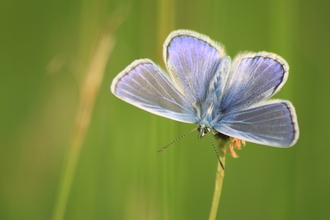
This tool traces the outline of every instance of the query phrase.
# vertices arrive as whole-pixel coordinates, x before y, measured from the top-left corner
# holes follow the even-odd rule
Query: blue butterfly
[[[251,52],[242,53],[235,57],[233,61],[226,54],[223,46],[204,35],[188,30],[178,30],[170,33],[163,46],[163,56],[168,74],[152,61],[148,59],[140,59],[133,62],[115,77],[111,85],[111,92],[124,101],[137,107],[157,115],[174,120],[187,123],[194,123],[198,125],[199,138],[210,132],[214,134],[221,133],[227,136],[258,144],[276,147],[291,147],[298,141],[299,131],[295,110],[292,104],[288,100],[268,99],[281,89],[287,79],[289,67],[286,61],[278,55],[267,52],[249,53]]]

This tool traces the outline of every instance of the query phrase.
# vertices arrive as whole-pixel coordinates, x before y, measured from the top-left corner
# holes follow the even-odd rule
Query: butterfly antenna
[[[158,152],[160,152],[164,150],[175,143],[180,140],[186,136],[190,134],[196,130],[197,130],[197,127],[189,131],[185,134],[180,137],[166,146],[157,151]]]
[[[225,168],[221,160],[220,159],[220,158],[217,151],[211,138],[209,134],[211,133],[207,133],[207,136],[213,147],[219,162],[223,170],[225,170]]]

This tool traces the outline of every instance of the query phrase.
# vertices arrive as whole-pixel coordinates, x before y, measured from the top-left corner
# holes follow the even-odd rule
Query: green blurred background
[[[112,79],[133,60],[140,58],[149,58],[163,66],[162,55],[162,45],[167,35],[173,30],[181,28],[195,30],[225,44],[228,54],[232,57],[240,51],[269,51],[279,54],[287,60],[290,66],[290,75],[287,83],[276,97],[291,100],[296,108],[301,134],[296,146],[288,149],[278,149],[248,143],[244,149],[238,152],[240,158],[236,159],[227,156],[225,180],[217,219],[328,219],[330,215],[330,166],[329,130],[330,36],[330,1],[266,0],[235,0],[231,1],[203,0],[138,1],[130,0],[64,0],[52,1],[0,0],[0,94],[1,98],[0,119],[0,220],[27,219],[40,220],[52,218],[59,193],[62,171],[69,151],[84,80],[98,37],[108,28],[107,23],[116,24],[118,28],[112,28],[116,45],[110,56],[91,118],[90,126],[81,149],[66,208],[64,219],[207,219],[211,204],[217,160],[213,150],[207,138],[198,140],[195,132],[161,153],[155,152],[196,126],[176,122],[155,116],[129,105],[114,97],[108,90]]]

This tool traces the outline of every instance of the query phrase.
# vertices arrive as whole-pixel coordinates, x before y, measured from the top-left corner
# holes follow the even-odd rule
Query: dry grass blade
[[[94,46],[94,52],[91,58],[86,74],[85,79],[80,92],[80,103],[72,136],[60,183],[58,197],[55,205],[52,220],[59,220],[63,219],[71,187],[80,153],[91,119],[95,101],[104,76],[105,69],[111,53],[115,45],[115,41],[113,36],[117,26],[121,23],[121,19],[115,19],[107,23],[101,31],[97,40]]]

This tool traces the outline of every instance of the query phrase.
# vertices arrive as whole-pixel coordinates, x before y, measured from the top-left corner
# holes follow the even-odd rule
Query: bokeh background
[[[56,1],[30,0],[1,0],[0,5],[0,161],[0,219],[55,219],[61,184],[68,159],[73,152],[76,159],[76,167],[70,175],[72,183],[65,206],[64,219],[207,219],[211,204],[217,160],[211,145],[207,138],[199,140],[195,132],[161,153],[155,152],[195,127],[155,116],[129,105],[114,97],[108,90],[112,79],[133,60],[140,58],[150,58],[164,67],[162,59],[162,45],[167,35],[173,30],[181,28],[195,30],[225,44],[227,53],[232,57],[241,51],[269,51],[279,54],[287,60],[290,66],[289,80],[276,97],[291,100],[296,108],[301,134],[296,146],[288,149],[278,149],[248,143],[236,159],[227,156],[225,177],[218,215],[218,219],[329,219],[330,215],[330,175],[329,118],[330,74],[329,54],[330,24],[329,1],[285,0],[235,0],[231,1],[215,0],[139,0],[60,0]],[[99,89],[94,89],[95,103],[90,100],[90,122],[86,134],[82,133],[82,144],[75,150],[76,127],[79,121],[80,104],[90,93],[84,90],[86,76],[95,70],[99,76],[104,74]]]

